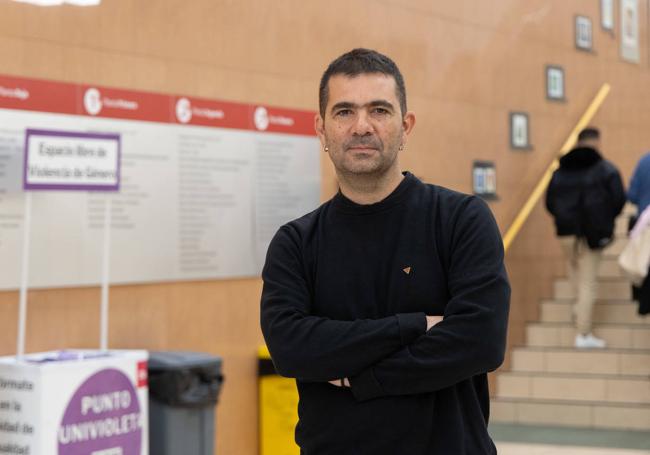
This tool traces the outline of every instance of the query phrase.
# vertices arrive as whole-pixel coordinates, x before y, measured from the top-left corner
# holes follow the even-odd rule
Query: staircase
[[[608,342],[605,350],[578,350],[573,347],[576,331],[571,321],[571,306],[574,296],[569,282],[563,278],[554,282],[554,299],[541,301],[540,321],[526,324],[526,345],[512,349],[511,371],[497,374],[496,396],[492,398],[491,421],[504,423],[650,431],[650,318],[637,315],[637,304],[631,300],[630,284],[618,267],[617,258],[625,243],[625,226],[622,218],[617,225],[618,238],[605,250],[599,273],[599,281],[594,316],[594,334]]]

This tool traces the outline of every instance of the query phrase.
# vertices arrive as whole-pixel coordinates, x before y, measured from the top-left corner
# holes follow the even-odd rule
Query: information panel
[[[99,158],[102,149],[107,158],[119,156],[119,191],[108,194],[82,191],[36,191],[32,196],[32,221],[29,287],[97,285],[101,275],[101,253],[105,203],[111,197],[111,282],[122,283],[259,276],[269,242],[279,226],[318,207],[320,194],[320,162],[318,141],[313,130],[314,113],[243,104],[0,76],[0,289],[18,288],[24,199],[23,174],[27,172],[24,153],[29,131],[39,131],[54,151],[63,138],[71,150],[86,150],[94,166],[89,178],[100,179],[100,184],[110,186],[112,175]],[[83,165],[78,178],[84,178],[88,165]],[[57,132],[49,136],[42,131]]]

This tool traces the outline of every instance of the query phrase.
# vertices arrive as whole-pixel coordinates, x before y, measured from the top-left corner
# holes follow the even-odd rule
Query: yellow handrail
[[[540,180],[530,195],[503,238],[505,252],[507,251],[528,218],[533,209],[545,191],[554,171],[558,167],[559,163],[557,156],[548,167]],[[559,155],[560,157],[568,152],[575,143],[579,132],[587,126],[594,116],[608,95],[611,88],[608,83],[604,83],[594,98],[569,135],[561,149]]]

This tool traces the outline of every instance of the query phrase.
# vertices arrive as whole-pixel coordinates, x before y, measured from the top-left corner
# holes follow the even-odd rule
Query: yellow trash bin
[[[295,441],[295,427],[298,421],[297,407],[298,403],[298,395],[295,380],[279,376],[274,367],[268,349],[264,346],[258,350],[259,423],[260,445],[260,455],[300,455],[300,450]]]

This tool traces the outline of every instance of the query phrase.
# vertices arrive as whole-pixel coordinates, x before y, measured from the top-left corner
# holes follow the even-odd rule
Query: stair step
[[[512,372],[564,373],[569,374],[575,373],[584,374],[626,375],[647,377],[650,373],[650,350],[635,350],[615,349],[589,350],[569,348],[539,348],[527,347],[512,349]]]
[[[608,302],[599,302],[597,301],[593,309],[592,319],[594,323],[611,323],[637,325],[645,326],[650,325],[650,318],[638,315],[638,305],[630,301]],[[543,301],[540,306],[540,322],[558,322],[571,323],[573,320],[572,309],[573,302],[569,300],[557,300],[553,301]]]
[[[550,400],[530,400],[499,398],[493,398],[491,402],[490,418],[492,422],[562,426],[592,428],[607,428],[625,430],[641,430],[650,431],[650,405],[630,404],[619,404],[596,402],[578,402]]]
[[[650,349],[650,326],[638,324],[633,325],[621,324],[594,324],[594,335],[606,341],[609,348],[637,349]],[[568,323],[532,323],[527,325],[526,330],[526,342],[527,346],[538,347],[573,347],[577,332],[574,326]]]
[[[596,286],[596,299],[630,300],[632,295],[630,282],[622,277],[621,279],[603,280],[599,281]],[[577,296],[569,280],[567,279],[559,279],[554,281],[554,299],[573,299]]]
[[[627,206],[624,214],[617,219],[614,242],[604,250],[599,269],[594,312],[594,333],[608,342],[608,348],[600,350],[578,350],[573,347],[576,331],[573,322],[572,308],[575,301],[575,293],[566,277],[554,282],[554,299],[540,302],[540,320],[526,325],[527,346],[511,349],[511,371],[498,373],[496,377],[496,395],[491,402],[491,421],[507,423],[650,431],[650,319],[637,315],[638,303],[631,301],[631,284],[618,264],[618,257],[627,243],[627,228],[629,213],[634,212],[634,207]]]
[[[569,375],[530,373],[522,373],[504,373],[499,375],[497,379],[497,397],[533,399],[583,401],[592,402],[596,401],[621,404],[630,403],[650,404],[650,377],[641,377],[602,375]]]

